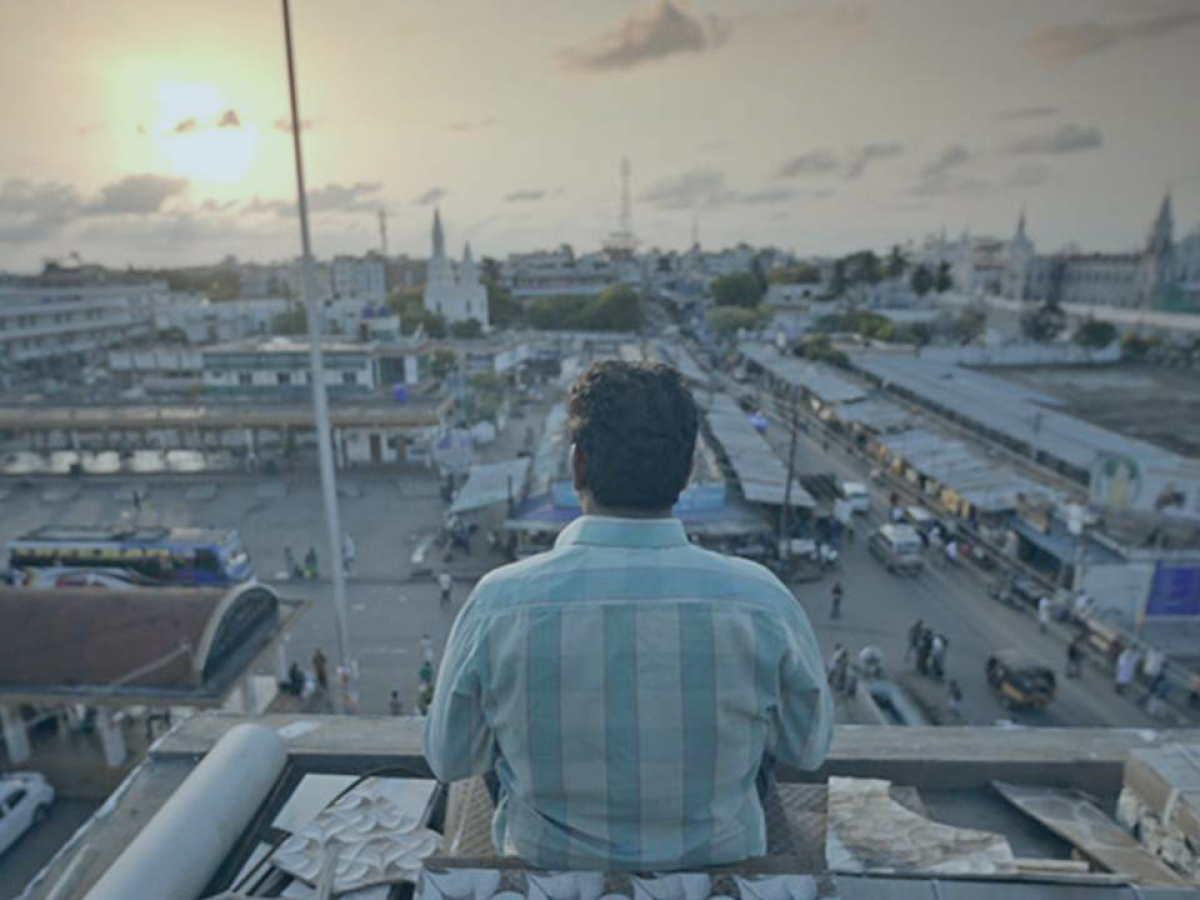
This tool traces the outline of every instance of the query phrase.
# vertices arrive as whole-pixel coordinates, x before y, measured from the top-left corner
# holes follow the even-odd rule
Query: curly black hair
[[[582,449],[586,461],[584,486],[599,505],[652,511],[671,508],[677,501],[690,476],[698,427],[696,403],[677,371],[667,365],[604,360],[592,364],[571,387],[568,398],[568,430],[573,442]]]

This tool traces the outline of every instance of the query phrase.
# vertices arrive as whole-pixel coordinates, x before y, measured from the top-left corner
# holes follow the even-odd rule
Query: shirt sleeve
[[[775,724],[777,737],[774,754],[779,761],[806,770],[814,770],[820,767],[828,752],[833,726],[833,705],[818,645],[807,616],[801,608],[795,606],[785,625],[789,633],[782,663],[780,701],[776,711],[777,720]]]
[[[472,604],[468,600],[455,623],[447,642],[423,736],[424,751],[427,762],[438,780],[448,782],[486,773],[492,769],[495,758],[495,738],[484,713],[480,670],[484,636],[478,617],[472,615]]]

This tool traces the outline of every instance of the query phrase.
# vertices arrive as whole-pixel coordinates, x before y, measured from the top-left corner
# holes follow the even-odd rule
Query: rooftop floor
[[[1061,402],[1060,410],[1107,429],[1148,442],[1188,457],[1200,458],[1200,383],[1192,372],[1146,365],[1123,364],[1092,367],[1007,367],[988,369],[989,374],[1047,394]]]

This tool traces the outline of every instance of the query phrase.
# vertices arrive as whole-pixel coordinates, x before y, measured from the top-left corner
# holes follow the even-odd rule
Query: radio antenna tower
[[[379,225],[381,254],[386,258],[388,254],[387,225],[387,217],[386,210],[381,207],[378,211],[378,217]]]
[[[632,171],[628,158],[623,158],[620,165],[621,187],[620,210],[617,230],[611,233],[604,243],[604,249],[614,258],[630,258],[636,249],[638,242],[632,230],[632,209],[630,189],[630,182]]]

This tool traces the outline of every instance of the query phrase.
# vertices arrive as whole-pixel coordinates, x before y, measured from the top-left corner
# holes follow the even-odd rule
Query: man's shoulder
[[[495,599],[504,595],[514,586],[519,586],[527,590],[531,583],[543,575],[555,571],[565,571],[568,562],[562,558],[570,554],[571,548],[560,548],[547,551],[493,569],[477,582],[473,594],[476,599]]]

